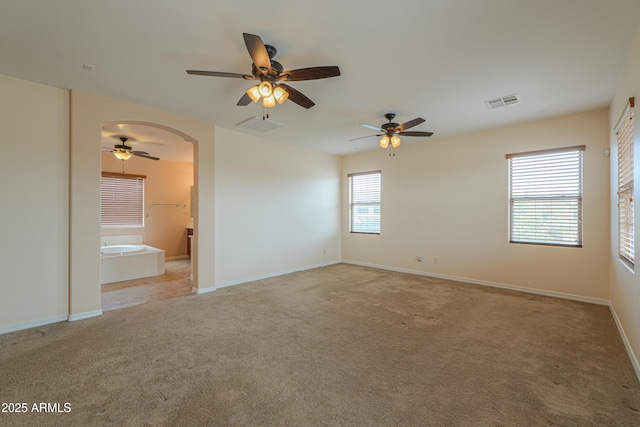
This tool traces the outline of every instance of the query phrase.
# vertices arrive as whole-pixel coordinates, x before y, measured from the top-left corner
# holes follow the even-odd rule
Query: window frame
[[[100,196],[101,200],[101,219],[100,223],[102,228],[144,228],[145,222],[145,184],[146,176],[142,175],[107,172],[102,171],[101,184],[100,183],[101,192]],[[130,190],[136,192],[126,199],[121,199],[117,201],[120,205],[111,207],[112,212],[105,212],[105,208],[109,209],[109,204],[105,203],[109,196],[105,184],[105,180],[111,183],[111,197],[118,182],[113,180],[120,180],[120,185],[124,185],[125,181],[129,184],[130,182],[136,180],[135,184],[131,186]],[[117,209],[122,207],[122,202],[131,205],[125,214],[114,213],[113,210]]]
[[[635,128],[634,107],[634,97],[630,97],[623,112],[614,129],[617,141],[617,173],[618,177],[617,188],[617,204],[618,210],[617,214],[618,228],[618,258],[633,270],[635,262],[635,250],[634,245],[635,239],[634,208],[634,132]]]
[[[381,235],[381,203],[382,181],[382,174],[380,169],[375,171],[371,171],[347,174],[348,179],[349,199],[349,233],[358,234]],[[354,200],[354,178],[369,176],[371,175],[376,175],[378,180],[377,187],[377,194],[375,191],[373,200],[363,201]],[[364,208],[373,209],[373,218],[376,219],[375,224],[378,227],[371,231],[361,230],[354,228],[355,219],[358,209],[362,209]]]
[[[508,166],[508,239],[509,243],[579,248],[583,247],[583,207],[584,157],[585,145],[507,154]],[[574,160],[568,156],[576,152],[579,156]],[[527,228],[527,218],[534,223]],[[564,240],[567,234],[572,240]]]

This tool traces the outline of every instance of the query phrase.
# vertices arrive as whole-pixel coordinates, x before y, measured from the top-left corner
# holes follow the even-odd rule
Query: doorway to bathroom
[[[136,279],[105,284],[101,286],[101,299],[103,312],[161,300],[189,295],[192,293],[191,270],[189,258],[165,261],[165,274],[148,278]]]
[[[102,123],[101,152],[102,184],[101,207],[101,310],[106,311],[191,294],[193,288],[190,237],[193,231],[194,141],[179,131],[153,123],[134,121],[120,121]],[[114,190],[106,186],[112,180],[126,182],[136,180],[136,185],[114,185]],[[140,254],[135,248],[141,248]]]

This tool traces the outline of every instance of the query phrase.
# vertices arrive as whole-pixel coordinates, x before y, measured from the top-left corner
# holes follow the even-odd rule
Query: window
[[[634,176],[633,159],[634,123],[634,98],[630,98],[624,111],[615,129],[618,141],[618,245],[619,257],[623,260],[632,265],[634,264],[634,203],[633,198]]]
[[[381,171],[370,172],[354,174],[349,174],[349,231],[353,233],[380,234],[380,217]]]
[[[511,243],[523,243],[582,247],[582,203],[583,181],[583,153],[586,146],[578,146],[551,150],[512,154],[507,155],[509,167],[509,234]]]
[[[144,227],[144,182],[145,176],[138,175],[122,174],[103,172],[101,182],[101,225],[107,227]]]

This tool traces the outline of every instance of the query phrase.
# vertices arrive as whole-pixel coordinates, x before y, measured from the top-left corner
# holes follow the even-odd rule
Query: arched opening
[[[101,133],[103,123],[144,123],[159,124],[188,135],[194,143],[194,191],[197,195],[193,209],[194,227],[193,247],[194,251],[192,274],[194,291],[200,293],[215,289],[215,248],[214,239],[215,217],[215,185],[214,172],[215,130],[213,125],[177,115],[72,89],[69,102],[72,119],[70,123],[69,190],[69,283],[68,320],[74,321],[102,315],[100,288],[100,204]]]

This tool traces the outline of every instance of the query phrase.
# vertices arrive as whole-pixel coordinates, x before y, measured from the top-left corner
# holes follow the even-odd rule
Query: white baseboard
[[[192,288],[192,292],[196,294],[203,294],[215,291],[217,288],[214,286],[210,287],[202,288]]]
[[[0,335],[4,334],[18,331],[37,327],[60,322],[68,320],[66,315],[62,315],[60,316],[56,316],[24,323],[12,325],[0,328]]]
[[[609,307],[618,330],[623,342],[628,355],[630,359],[635,372],[638,379],[640,382],[640,365],[636,356],[630,344],[624,329],[620,320],[612,304],[609,304]]]
[[[397,268],[388,266],[347,260],[343,260],[344,263],[387,270],[443,279],[480,285],[510,290],[534,294],[590,303],[601,305],[610,306],[609,301],[607,300],[576,295],[525,287],[500,283],[474,279],[433,273],[415,270]]]
[[[263,275],[250,277],[218,284],[215,287],[215,289],[219,289],[225,287],[237,285],[254,281],[266,279],[283,275],[303,271],[309,270],[335,264],[341,263],[343,261],[338,260],[320,264],[310,265],[297,268],[291,269],[270,273]],[[196,293],[203,293],[205,292],[199,291]],[[212,289],[210,288],[204,288],[207,289]]]
[[[103,313],[102,309],[98,310],[76,314],[70,314],[68,317],[68,321],[72,322],[73,321],[83,320],[89,318],[99,316],[103,314]]]

